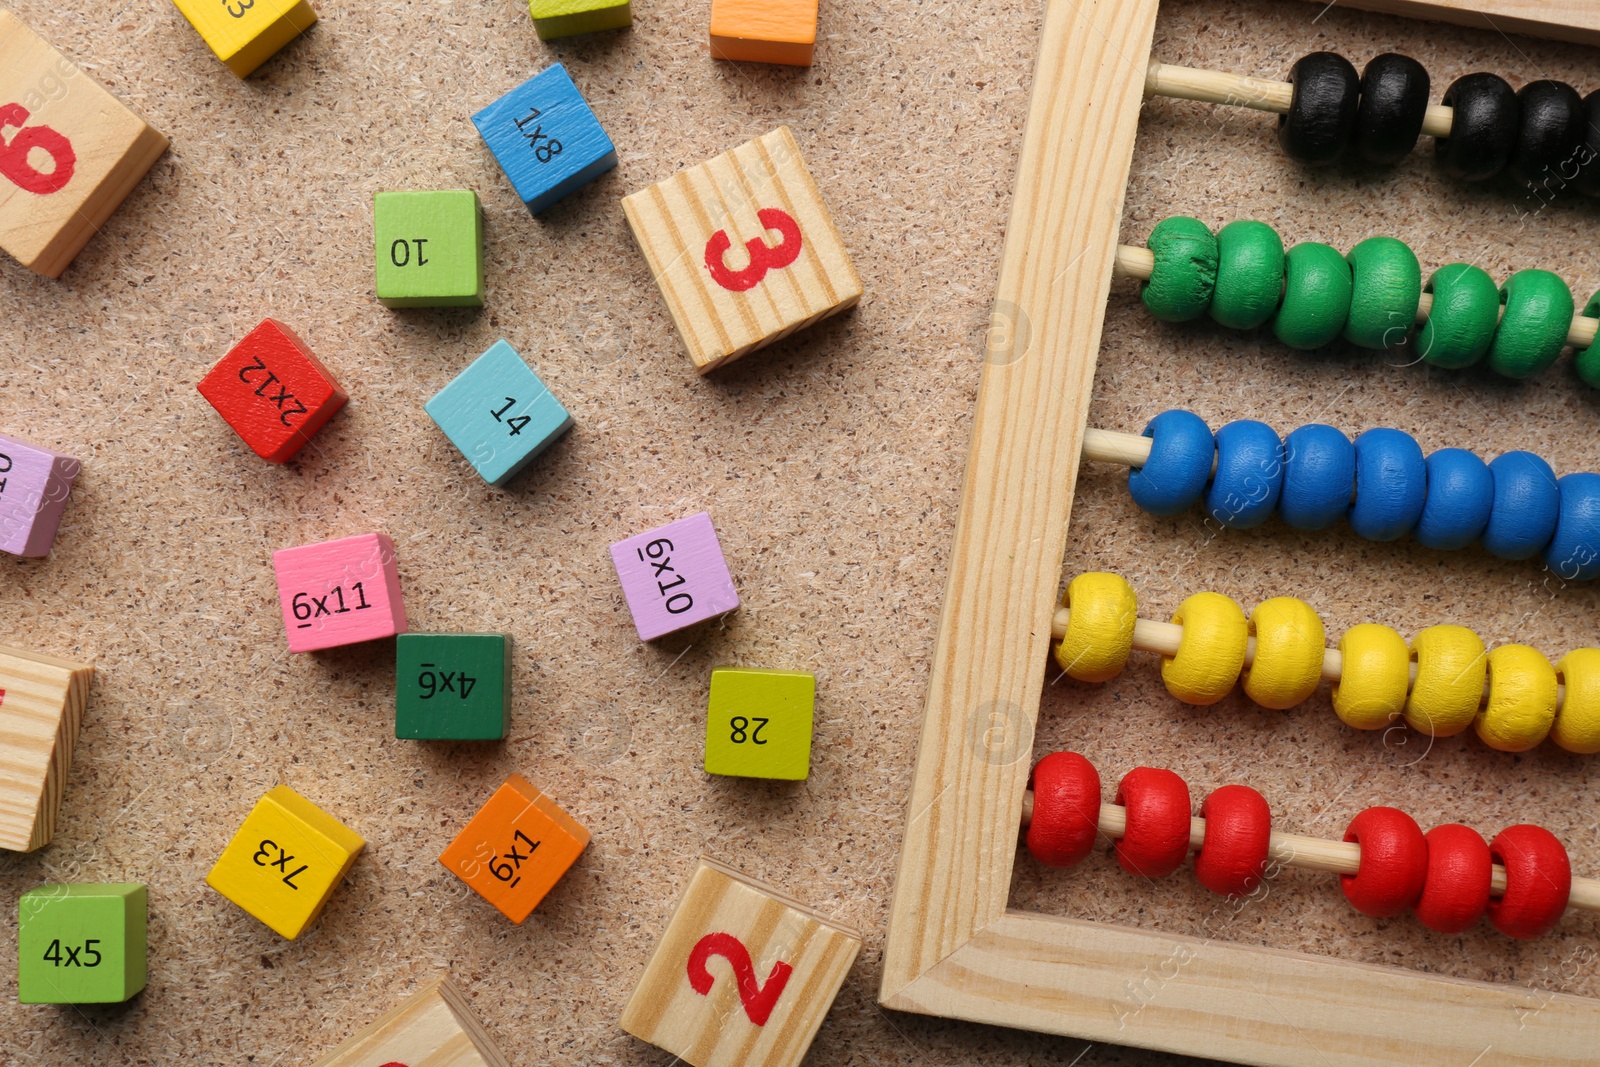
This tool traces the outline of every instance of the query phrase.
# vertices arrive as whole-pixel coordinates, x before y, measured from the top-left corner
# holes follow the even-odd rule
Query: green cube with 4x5
[[[147,889],[142,883],[97,884],[45,885],[22,895],[18,907],[18,998],[21,1003],[46,1004],[121,1003],[144,989],[147,977]]]
[[[484,302],[482,219],[478,197],[470,190],[378,192],[374,200],[376,293],[380,302],[389,308],[420,307],[482,306]]]
[[[502,633],[412,633],[397,636],[396,738],[406,739],[445,740],[503,740],[509,724],[512,637]]]

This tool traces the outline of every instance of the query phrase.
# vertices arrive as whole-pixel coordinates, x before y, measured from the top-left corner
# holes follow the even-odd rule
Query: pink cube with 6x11
[[[407,621],[401,597],[394,546],[385,534],[372,533],[280,550],[272,556],[290,652],[299,653],[392,637],[407,630]]]
[[[739,600],[708,512],[702,512],[610,545],[611,555],[640,639],[647,642],[739,607]]]

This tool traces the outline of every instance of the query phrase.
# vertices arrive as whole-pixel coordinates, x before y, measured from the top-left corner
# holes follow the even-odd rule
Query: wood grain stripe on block
[[[47,844],[52,838],[94,668],[52,656],[0,646],[0,848],[26,852]]]
[[[407,1067],[509,1067],[509,1063],[474,1015],[461,992],[446,976],[426,983],[414,994],[316,1062],[315,1067],[376,1067],[403,1063]]]

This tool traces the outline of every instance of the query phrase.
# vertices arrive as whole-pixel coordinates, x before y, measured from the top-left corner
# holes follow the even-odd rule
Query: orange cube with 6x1
[[[573,864],[590,841],[590,833],[546,795],[521,776],[513,773],[483,806],[439,857],[441,862],[513,922],[521,924]]]

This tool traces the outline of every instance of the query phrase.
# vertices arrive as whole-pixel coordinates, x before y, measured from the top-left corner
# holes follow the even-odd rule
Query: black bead
[[[1366,67],[1361,77],[1359,106],[1355,130],[1355,146],[1362,158],[1374,164],[1394,164],[1410,152],[1418,139],[1429,102],[1430,79],[1424,67],[1417,60],[1395,53],[1385,53],[1374,58]]]
[[[1442,169],[1451,176],[1471,181],[1486,180],[1503,170],[1516,146],[1519,123],[1519,109],[1516,94],[1504,80],[1491,73],[1480,72],[1466,75],[1456,80],[1445,92],[1441,102],[1454,110],[1450,137],[1437,139],[1437,159]]]
[[[1580,167],[1576,187],[1584,194],[1593,197],[1600,197],[1600,89],[1589,94],[1584,100],[1585,139],[1583,148],[1580,152]]]
[[[1527,84],[1517,95],[1520,108],[1520,125],[1515,150],[1508,165],[1512,177],[1525,186],[1556,191],[1575,179],[1585,139],[1584,110],[1581,98],[1572,86],[1559,81],[1541,80]]]
[[[1278,139],[1284,153],[1297,162],[1311,166],[1326,166],[1338,160],[1349,145],[1355,125],[1359,101],[1360,81],[1353,64],[1332,51],[1307,54],[1295,63],[1288,75],[1293,91],[1289,112],[1279,118]]]

